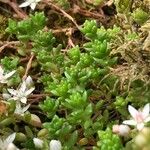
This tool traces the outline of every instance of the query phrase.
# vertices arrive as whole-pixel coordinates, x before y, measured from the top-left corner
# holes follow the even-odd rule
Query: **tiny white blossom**
[[[49,144],[49,150],[62,150],[62,146],[60,141],[58,140],[51,140]]]
[[[21,7],[25,7],[30,6],[32,10],[34,10],[38,2],[42,1],[40,0],[27,0],[20,5],[18,6]]]
[[[20,103],[16,103],[16,107],[14,113],[14,114],[18,115],[22,115],[23,116],[26,111],[27,111],[30,106],[30,104],[26,105],[28,106],[22,107]]]
[[[9,78],[16,72],[15,70],[8,73],[6,75],[6,72],[5,74],[3,69],[0,65],[0,83],[7,83]]]
[[[114,133],[115,133],[121,136],[127,136],[129,134],[130,130],[129,126],[125,125],[113,125],[113,129],[112,129]]]
[[[148,104],[146,104],[141,112],[141,110],[139,110],[139,111],[135,109],[135,108],[130,105],[128,106],[128,110],[133,119],[129,120],[127,120],[123,121],[124,124],[136,126],[136,127],[138,130],[142,130],[145,124],[146,123],[150,121],[150,113],[149,115],[150,109],[150,105]]]
[[[17,101],[20,101],[25,104],[26,104],[27,100],[27,97],[32,93],[35,88],[34,87],[28,88],[28,84],[29,84],[27,79],[25,80],[23,82],[18,89],[19,90],[9,89],[8,88],[8,92],[12,95],[12,98],[9,98]]]
[[[0,150],[17,150],[17,146],[16,148],[14,144],[13,143],[13,142],[16,136],[16,133],[14,133],[10,135],[4,140],[5,139],[0,139]]]
[[[43,142],[44,144],[43,140],[42,140],[38,138],[34,138],[33,141],[36,148],[43,148]]]

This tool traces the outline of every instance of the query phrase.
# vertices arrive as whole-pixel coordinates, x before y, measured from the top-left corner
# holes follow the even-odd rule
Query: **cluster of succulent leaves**
[[[118,135],[113,134],[111,129],[109,128],[108,128],[104,131],[98,131],[98,136],[100,139],[97,144],[98,148],[95,147],[92,149],[96,150],[100,150],[98,149],[105,150],[109,150],[107,149],[114,150],[119,150],[123,149],[123,146],[120,139]]]
[[[57,42],[56,38],[53,35],[51,31],[46,29],[46,18],[43,13],[36,13],[28,18],[19,22],[13,20],[9,20],[8,27],[6,30],[13,38],[17,38],[20,42],[17,55],[20,57],[34,54],[35,58],[32,63],[34,69],[30,72],[33,76],[36,71],[38,78],[37,82],[43,85],[43,89],[40,89],[39,93],[45,94],[48,96],[39,104],[39,108],[43,111],[44,115],[41,119],[43,122],[42,131],[45,133],[42,133],[36,129],[30,129],[27,125],[25,128],[26,133],[28,133],[29,140],[24,145],[24,147],[34,149],[32,138],[34,132],[39,137],[45,138],[48,140],[57,139],[61,141],[64,150],[75,149],[84,149],[93,145],[98,145],[92,148],[96,150],[100,149],[103,150],[120,150],[124,148],[118,135],[113,134],[110,128],[114,122],[119,122],[116,120],[114,115],[122,114],[121,119],[128,115],[126,109],[125,109],[129,101],[137,106],[141,106],[144,102],[138,103],[135,100],[136,96],[139,98],[137,93],[141,94],[142,90],[145,98],[144,103],[149,102],[149,88],[142,85],[142,86],[136,84],[136,88],[122,96],[120,93],[118,78],[117,76],[110,74],[110,68],[117,64],[117,57],[109,54],[111,53],[111,44],[117,39],[121,29],[115,26],[111,29],[106,29],[102,26],[99,27],[95,20],[87,20],[85,22],[80,30],[85,38],[85,43],[82,45],[77,45],[72,48],[64,50],[65,46]],[[134,21],[140,25],[144,23],[148,18],[148,14],[141,9],[137,9],[130,15]],[[19,61],[18,57],[13,58],[6,57],[0,61],[6,70],[12,70],[19,65]],[[131,0],[124,0],[122,1],[116,0],[117,11],[121,13],[130,11],[131,4]],[[18,84],[20,80],[19,75],[16,75],[10,83],[10,87],[13,84]],[[135,33],[128,35],[128,39],[134,39],[137,37]],[[67,5],[62,7],[69,7],[67,1],[61,1]],[[18,73],[22,68],[18,67]]]
[[[108,100],[116,92],[112,90],[116,80],[116,76],[110,76],[105,82],[104,78],[109,72],[109,68],[117,63],[117,57],[110,56],[109,42],[119,33],[119,28],[115,27],[107,30],[102,27],[98,27],[95,21],[86,21],[80,31],[87,37],[87,42],[82,47],[76,46],[69,49],[64,53],[61,51],[62,47],[56,40],[51,31],[47,31],[43,28],[46,26],[46,19],[43,13],[35,13],[35,15],[31,15],[28,19],[18,22],[9,19],[9,24],[6,31],[17,38],[20,42],[20,47],[21,51],[18,51],[19,55],[29,55],[30,53],[34,53],[36,57],[36,64],[40,64],[40,77],[38,82],[41,82],[44,86],[43,93],[49,94],[44,101],[40,103],[39,107],[43,110],[47,118],[43,122],[43,128],[47,129],[49,133],[48,139],[59,139],[63,144],[64,149],[69,149],[74,147],[81,148],[88,144],[87,140],[93,140],[95,135],[100,130],[106,127],[109,121],[109,110],[105,110],[104,105],[108,105],[105,97],[105,93],[109,92]],[[29,44],[33,46],[29,50]],[[34,66],[39,69],[38,65]],[[8,68],[5,64],[4,67]]]
[[[133,21],[137,23],[139,25],[141,25],[146,22],[149,18],[148,8],[145,7],[148,7],[144,5],[143,2],[140,1],[134,2],[131,0],[115,0],[115,4],[117,12],[118,13],[125,15],[126,15],[127,18],[131,17]]]

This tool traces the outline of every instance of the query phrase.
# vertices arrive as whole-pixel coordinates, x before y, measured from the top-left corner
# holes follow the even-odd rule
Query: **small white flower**
[[[49,144],[49,148],[51,148],[48,150],[62,150],[62,146],[60,141],[58,140],[51,140]]]
[[[16,149],[18,148],[14,149],[15,145],[14,146],[13,142],[16,136],[16,133],[14,133],[10,135],[4,140],[5,139],[0,139],[0,149],[3,150],[18,150]]]
[[[3,69],[0,65],[0,83],[7,83],[9,78],[16,72],[15,70],[10,72],[6,74],[5,74]]]
[[[26,0],[25,2],[18,6],[21,7],[25,7],[30,6],[32,10],[34,10],[38,2],[42,1],[40,0]]]
[[[125,125],[113,125],[113,132],[121,136],[127,136],[129,134],[130,130],[129,126]]]
[[[22,107],[20,103],[16,103],[16,110],[15,108],[14,114],[18,115],[22,115],[23,116],[26,111],[27,111],[30,106],[30,104],[26,105],[28,106]]]
[[[28,77],[26,80],[23,81],[23,82],[18,89],[19,90],[9,89],[8,90],[8,91],[13,97],[9,99],[17,100],[15,101],[20,101],[25,104],[26,104],[27,100],[27,97],[32,93],[35,88],[33,87],[30,88],[30,89],[27,87],[29,83],[28,84],[28,79],[27,81]]]
[[[136,126],[138,130],[144,129],[143,128],[145,124],[146,123],[150,121],[150,113],[149,115],[150,109],[150,105],[148,104],[146,104],[141,112],[141,110],[139,110],[139,111],[135,109],[135,108],[130,105],[128,106],[128,110],[133,119],[129,120],[127,120],[123,121],[124,124]]]
[[[39,149],[43,148],[43,142],[44,144],[43,140],[42,140],[38,138],[34,138],[33,141],[36,148],[41,148]]]

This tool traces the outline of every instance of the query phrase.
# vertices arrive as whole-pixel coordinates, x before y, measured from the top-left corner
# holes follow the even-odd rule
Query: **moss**
[[[5,30],[7,26],[7,18],[0,14],[0,39],[3,39],[5,34]]]

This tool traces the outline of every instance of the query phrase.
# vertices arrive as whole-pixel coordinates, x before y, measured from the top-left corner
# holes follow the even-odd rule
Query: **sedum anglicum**
[[[29,75],[26,79],[27,80],[23,80],[22,84],[20,86],[17,90],[12,89],[8,89],[8,91],[11,95],[11,98],[8,99],[13,99],[13,100],[22,102],[22,103],[26,104],[27,100],[27,97],[32,93],[35,88],[33,87],[29,87],[32,86],[32,79]]]
[[[142,130],[145,124],[146,123],[150,121],[150,113],[149,115],[150,109],[150,105],[148,104],[146,104],[143,109],[141,112],[141,110],[137,110],[133,107],[130,105],[128,106],[128,110],[130,114],[132,117],[132,119],[131,120],[127,120],[123,121],[123,124],[137,126],[135,127],[139,130]]]

